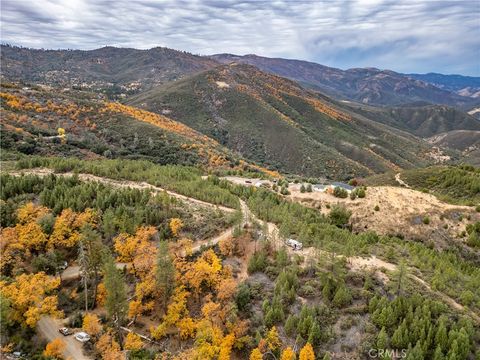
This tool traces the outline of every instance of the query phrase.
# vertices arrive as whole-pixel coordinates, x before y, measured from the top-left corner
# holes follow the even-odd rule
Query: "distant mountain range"
[[[113,93],[130,93],[168,82],[177,80],[194,73],[213,68],[221,63],[237,62],[253,65],[263,71],[291,79],[298,82],[303,86],[320,91],[335,98],[360,102],[366,104],[387,106],[439,104],[461,107],[468,110],[479,104],[480,78],[457,75],[427,74],[403,74],[388,70],[381,70],[374,68],[358,68],[343,70],[305,61],[263,57],[255,55],[240,56],[229,54],[219,54],[207,57],[199,56],[171,49],[158,47],[147,50],[107,47],[89,51],[75,50],[50,50],[32,49],[1,45],[1,69],[3,78],[65,86],[75,86],[80,88],[105,89]]]
[[[107,47],[90,51],[30,49],[1,45],[1,81],[8,86],[8,81],[42,86],[50,98],[56,93],[70,94],[71,89],[78,92],[67,96],[103,99],[109,98],[171,118],[213,141],[220,157],[228,158],[235,163],[242,158],[280,171],[311,176],[323,176],[346,179],[394,169],[423,166],[437,161],[439,152],[457,159],[464,157],[468,161],[477,156],[479,145],[475,138],[480,128],[480,120],[462,111],[480,107],[480,98],[459,95],[465,87],[476,89],[478,78],[432,74],[424,80],[415,79],[415,75],[408,75],[372,68],[341,70],[305,61],[267,58],[254,55],[239,56],[226,54],[205,57],[165,48],[142,50]],[[119,134],[115,140],[100,136],[101,149],[94,153],[125,153],[122,137],[137,141],[119,122],[108,121],[108,117],[100,117],[96,120],[105,133],[112,131]],[[165,145],[178,159],[188,136],[176,134]],[[146,158],[158,156],[148,148],[138,145],[128,150],[128,156]],[[155,130],[149,138],[148,125],[135,123],[138,138],[142,133],[149,145],[155,140]],[[94,138],[86,132],[79,134],[81,143],[86,139]],[[460,145],[463,137],[471,145],[466,149]],[[36,133],[24,128],[34,139]],[[151,115],[136,115],[150,119]],[[433,157],[431,147],[437,148]],[[203,157],[202,152],[196,152],[196,156]]]
[[[434,85],[445,90],[455,92],[460,95],[465,96],[476,98],[480,98],[480,77],[475,77],[459,75],[445,75],[437,73],[430,73],[426,74],[407,74],[409,77],[429,83]]]

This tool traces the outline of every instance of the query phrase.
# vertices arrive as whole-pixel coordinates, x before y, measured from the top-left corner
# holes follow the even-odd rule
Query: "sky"
[[[221,0],[1,0],[1,39],[3,43],[38,48],[94,49],[104,46],[131,47],[141,49],[162,46],[204,55],[219,53],[248,54],[306,60],[344,69],[355,67],[374,67],[408,73],[434,72],[480,76],[480,0],[289,0],[269,1],[257,0],[243,1]]]

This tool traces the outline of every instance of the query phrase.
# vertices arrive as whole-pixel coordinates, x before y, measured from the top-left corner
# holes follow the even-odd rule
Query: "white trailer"
[[[286,242],[286,245],[291,247],[294,250],[301,250],[303,248],[303,244],[300,242],[296,240],[292,239],[288,239]]]

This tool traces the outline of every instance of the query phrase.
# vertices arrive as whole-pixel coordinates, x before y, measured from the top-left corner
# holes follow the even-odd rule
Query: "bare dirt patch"
[[[322,213],[326,215],[330,212],[326,205],[342,204],[352,211],[352,219],[353,231],[359,232],[371,230],[384,235],[396,235],[400,234],[407,238],[427,240],[433,240],[440,245],[447,240],[458,239],[458,235],[464,231],[468,223],[480,221],[480,215],[471,207],[448,204],[438,200],[435,196],[411,189],[391,186],[368,187],[366,197],[362,199],[358,198],[354,200],[337,198],[329,194],[321,192],[304,193],[291,189],[290,199],[314,208],[319,208]],[[378,204],[379,210],[374,210]],[[469,215],[470,220],[466,220]]]

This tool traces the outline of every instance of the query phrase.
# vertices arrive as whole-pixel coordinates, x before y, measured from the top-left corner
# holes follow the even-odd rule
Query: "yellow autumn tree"
[[[169,223],[170,229],[174,237],[176,237],[178,236],[180,231],[183,226],[183,222],[178,218],[172,218]]]
[[[133,300],[129,302],[128,311],[127,317],[132,320],[135,320],[137,316],[141,315],[142,311],[143,313],[143,308],[142,304],[140,300]]]
[[[176,326],[179,330],[179,334],[183,339],[193,336],[195,329],[195,325],[193,319],[191,319],[187,306],[187,301],[189,293],[183,286],[178,286],[175,290],[170,303],[167,308],[167,311],[162,323],[158,326],[150,329],[152,337],[158,340],[159,339],[166,335],[166,330],[172,326]]]
[[[23,274],[16,277],[12,282],[0,281],[0,291],[10,302],[12,309],[12,320],[21,324],[34,328],[42,315],[50,315],[58,318],[64,314],[56,308],[58,300],[56,295],[51,294],[60,284],[60,279],[51,277],[42,272],[34,274]]]
[[[269,331],[266,336],[265,340],[270,351],[275,351],[280,348],[281,344],[280,338],[279,337],[278,332],[275,326],[273,326]]]
[[[58,134],[58,136],[61,140],[62,144],[65,144],[66,142],[66,133],[64,128],[59,127],[57,130]]]
[[[151,226],[147,226],[145,227],[139,227],[136,232],[134,236],[124,233],[123,233],[114,238],[114,248],[118,255],[117,260],[121,262],[132,262],[137,254],[139,248],[146,246],[150,242],[157,231],[155,227]]]
[[[106,298],[106,290],[105,285],[102,281],[102,283],[98,284],[97,289],[96,300],[98,305],[100,306],[104,306]]]
[[[100,354],[103,360],[124,360],[124,356],[121,350],[120,346],[113,337],[110,332],[106,332],[108,333],[103,334],[96,343],[95,346],[97,350]]]
[[[29,202],[22,206],[17,210],[17,219],[20,224],[25,224],[39,220],[40,218],[49,213],[49,209],[45,207],[37,205],[31,202]]]
[[[83,321],[82,329],[89,334],[93,336],[97,336],[102,330],[102,326],[98,317],[94,314],[89,313],[84,316]]]
[[[222,329],[218,326],[214,325],[209,319],[205,318],[198,322],[197,327],[197,331],[195,339],[195,349],[198,355],[198,359],[203,359],[207,360],[216,359],[219,355],[223,338],[223,333]]]
[[[139,335],[136,334],[132,332],[129,332],[126,337],[124,348],[127,350],[138,350],[142,348],[143,347],[143,343]]]
[[[299,360],[315,360],[315,356],[313,348],[311,344],[310,343],[306,343],[304,347],[301,350],[299,356]]]
[[[187,270],[184,275],[185,280],[195,291],[197,295],[201,292],[202,286],[204,286],[211,288],[215,287],[221,279],[220,274],[221,276],[222,265],[220,260],[214,252],[211,249],[204,252],[194,263],[187,267]]]
[[[66,346],[65,342],[61,339],[57,338],[47,344],[45,349],[43,352],[44,357],[59,359],[64,359],[63,355],[63,351],[64,351]]]
[[[253,349],[250,355],[249,360],[261,360],[263,359],[262,354],[258,348],[254,348],[256,349]]]
[[[10,272],[16,265],[21,265],[21,261],[25,254],[25,250],[23,246],[19,243],[17,229],[12,227],[8,227],[0,230],[0,269],[2,274],[6,274]]]
[[[19,242],[24,248],[28,249],[32,249],[39,250],[43,249],[47,242],[47,238],[39,224],[35,222],[30,222],[23,225],[18,225],[16,226]]]
[[[49,239],[49,248],[56,248],[60,247],[71,248],[77,244],[80,239],[80,229],[87,223],[95,225],[97,214],[91,209],[87,209],[82,213],[77,213],[68,208],[63,210],[59,216],[56,219],[52,233]]]
[[[220,350],[218,360],[230,360],[230,356],[234,342],[235,342],[235,335],[233,334],[228,334],[228,335],[224,337],[222,341],[220,346]]]
[[[293,351],[291,347],[288,347],[284,350],[283,351],[280,360],[295,360],[296,358],[295,352]]]

